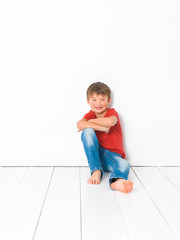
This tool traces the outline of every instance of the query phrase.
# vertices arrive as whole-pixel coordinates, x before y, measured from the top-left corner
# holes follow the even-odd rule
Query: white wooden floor
[[[132,167],[130,172],[129,179],[134,182],[134,188],[133,192],[126,194],[111,190],[108,184],[108,178],[111,173],[105,173],[100,185],[91,185],[87,183],[87,179],[90,173],[88,167],[2,167],[0,170],[0,240],[54,240],[58,239],[69,240],[97,240],[101,239],[106,240],[125,240],[129,239],[134,240],[148,239],[159,240],[169,240],[180,239],[180,167]]]

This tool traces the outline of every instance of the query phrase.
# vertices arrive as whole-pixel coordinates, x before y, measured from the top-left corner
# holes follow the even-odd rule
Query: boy
[[[107,108],[111,101],[111,91],[109,87],[105,84],[100,82],[92,83],[87,90],[87,103],[90,105],[91,109],[88,113],[86,113],[82,119],[77,122],[78,132],[83,131],[81,137],[84,148],[85,153],[87,158],[91,173],[91,177],[88,179],[88,183],[93,184],[99,184],[101,179],[103,175],[103,171],[111,171],[109,182],[111,189],[120,191],[126,193],[132,192],[133,187],[133,183],[127,180],[130,168],[130,164],[125,159],[126,156],[123,148],[122,135],[120,123],[118,114],[114,108]]]

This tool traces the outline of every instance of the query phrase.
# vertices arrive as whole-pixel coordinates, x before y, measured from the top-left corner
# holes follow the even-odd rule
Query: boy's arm
[[[118,120],[116,116],[112,116],[108,117],[105,117],[101,118],[91,119],[89,121],[90,123],[94,123],[100,126],[107,127],[109,128],[113,126],[117,123]]]
[[[107,133],[109,132],[110,127],[107,127],[99,125],[89,121],[84,118],[80,120],[77,122],[77,128],[79,129],[78,132],[83,130],[87,128],[92,128],[96,131],[103,131]]]

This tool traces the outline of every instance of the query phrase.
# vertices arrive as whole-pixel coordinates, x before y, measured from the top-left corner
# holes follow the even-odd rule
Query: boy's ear
[[[108,103],[112,102],[111,101],[111,98],[109,98]]]
[[[87,101],[88,105],[90,102],[88,98]]]

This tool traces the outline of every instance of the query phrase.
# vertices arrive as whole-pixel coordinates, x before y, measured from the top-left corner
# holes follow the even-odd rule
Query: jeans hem
[[[120,178],[121,179],[127,180],[123,177],[114,177],[109,179],[109,184],[113,183],[114,182],[118,179]]]

